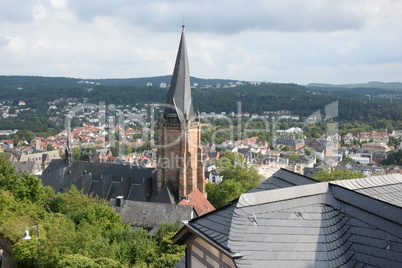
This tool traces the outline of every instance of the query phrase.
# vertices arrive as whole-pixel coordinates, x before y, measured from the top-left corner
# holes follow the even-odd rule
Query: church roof
[[[167,98],[166,106],[163,117],[169,122],[176,123],[181,123],[185,121],[185,113],[190,121],[194,117],[194,113],[192,99],[191,95],[190,78],[189,65],[187,53],[184,26],[183,27],[181,37],[173,74]]]
[[[73,185],[87,193],[109,200],[118,196],[124,196],[125,200],[146,201],[153,201],[155,198],[155,169],[126,165],[121,165],[110,163],[73,162],[67,167],[64,160],[53,160],[42,174],[42,183],[46,186],[51,186],[57,192],[62,192],[68,189]]]

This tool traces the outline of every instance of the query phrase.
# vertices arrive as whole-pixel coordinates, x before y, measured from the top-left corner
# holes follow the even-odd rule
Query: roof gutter
[[[224,248],[220,245],[214,241],[210,239],[210,238],[188,224],[188,221],[181,221],[184,225],[180,231],[172,238],[172,242],[175,244],[184,244],[184,241],[192,234],[196,235],[202,238],[212,245],[217,248],[221,251],[226,255],[234,259],[242,258],[243,256],[241,253],[237,252],[231,252]]]

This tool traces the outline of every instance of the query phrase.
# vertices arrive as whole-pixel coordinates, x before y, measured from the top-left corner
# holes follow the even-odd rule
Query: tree
[[[215,184],[209,183],[205,186],[208,198],[208,199],[215,208],[219,208],[227,204],[231,201],[237,198],[244,192],[242,187],[241,184],[235,181],[231,180],[227,180],[225,179],[222,183],[218,184]]]
[[[52,151],[55,150],[54,146],[53,145],[49,143],[50,144],[47,144],[46,150],[48,151]]]
[[[13,259],[19,267],[35,267],[39,265],[44,267],[173,267],[184,255],[184,246],[172,245],[171,237],[181,228],[179,224],[172,225],[162,224],[154,239],[148,235],[145,229],[132,230],[129,226],[123,224],[120,217],[113,209],[106,200],[95,198],[80,191],[75,187],[71,187],[67,192],[55,194],[51,188],[42,186],[34,177],[16,174],[15,168],[4,158],[0,158],[0,236],[7,238],[13,245]],[[30,241],[22,240],[22,234],[27,227],[37,225],[40,230],[40,242],[38,234],[32,230]]]
[[[299,160],[299,155],[295,154],[291,154],[289,157],[290,160],[296,162]]]
[[[388,145],[390,146],[394,146],[392,147],[396,148],[401,144],[401,140],[398,139],[394,137],[389,137]]]
[[[398,151],[390,153],[387,158],[381,161],[381,164],[386,165],[402,165],[402,149],[399,149]]]
[[[355,162],[357,162],[350,157],[346,156],[344,156],[342,160],[344,162],[353,162],[351,163]]]
[[[42,197],[43,191],[43,187],[40,179],[36,177],[26,173],[22,175],[18,175],[15,168],[9,161],[5,159],[3,155],[0,155],[0,189],[4,189],[12,192],[17,199],[32,202],[38,202]]]
[[[118,262],[112,259],[103,257],[93,259],[79,254],[72,254],[70,255],[66,255],[61,258],[57,264],[56,268],[57,267],[63,268],[64,267],[85,268],[100,268],[104,267],[115,268],[120,268],[122,267],[121,263]]]
[[[226,152],[221,155],[218,161],[217,165],[225,169],[219,173],[223,177],[223,181],[219,184],[206,184],[206,191],[208,195],[208,200],[217,208],[224,206],[230,201],[239,197],[243,193],[247,192],[256,186],[260,183],[261,177],[255,168],[247,164],[243,155],[231,152]]]
[[[72,150],[72,156],[73,160],[77,161],[80,160],[82,153],[82,149],[79,147],[74,147]]]
[[[351,171],[344,169],[336,169],[331,171],[323,170],[319,171],[315,174],[314,179],[320,181],[331,181],[342,180],[360,178],[364,177],[363,173]]]
[[[156,267],[172,267],[176,265],[184,255],[185,249],[185,245],[176,245],[172,243],[172,239],[175,234],[179,231],[181,227],[179,222],[173,224],[163,223],[160,225],[158,230],[154,238],[156,242],[157,247],[156,251],[158,255],[153,262],[151,266]]]
[[[290,146],[286,145],[281,149],[281,150],[286,152],[291,150]]]

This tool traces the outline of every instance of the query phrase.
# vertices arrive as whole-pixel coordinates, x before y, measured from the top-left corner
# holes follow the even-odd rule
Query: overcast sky
[[[341,84],[373,81],[392,82],[402,82],[402,0],[200,0],[141,1],[133,0],[0,0],[0,75],[24,75],[57,76],[81,78],[126,78],[156,76],[172,74],[184,16],[191,75],[200,78],[214,78],[306,84],[316,82]]]

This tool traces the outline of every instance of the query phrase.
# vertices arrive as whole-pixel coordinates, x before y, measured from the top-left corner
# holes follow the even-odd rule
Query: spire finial
[[[188,18],[184,16],[184,12],[183,15],[181,17],[183,21],[182,26],[183,31],[185,27],[185,19],[186,19]]]

